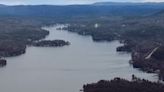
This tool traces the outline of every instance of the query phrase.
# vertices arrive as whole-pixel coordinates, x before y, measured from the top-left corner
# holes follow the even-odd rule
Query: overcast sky
[[[27,4],[25,5],[30,4],[47,4],[60,5],[75,4],[88,4],[96,2],[107,2],[105,1],[114,2],[164,2],[164,0],[0,0],[0,4],[14,5],[17,4],[15,5],[22,4]]]

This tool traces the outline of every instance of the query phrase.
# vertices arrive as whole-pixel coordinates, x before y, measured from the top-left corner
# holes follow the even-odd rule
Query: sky
[[[43,4],[58,5],[62,5],[77,4],[89,4],[97,2],[164,2],[164,0],[0,0],[0,4],[15,5],[23,4],[26,5],[32,5]]]

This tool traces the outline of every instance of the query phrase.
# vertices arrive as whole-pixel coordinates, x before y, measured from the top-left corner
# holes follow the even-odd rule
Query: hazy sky
[[[164,0],[0,0],[0,4],[6,4],[10,5],[21,4],[49,4],[58,5],[62,5],[65,4],[63,5],[68,4],[87,4],[97,2],[107,2],[105,1],[114,2],[164,2]]]

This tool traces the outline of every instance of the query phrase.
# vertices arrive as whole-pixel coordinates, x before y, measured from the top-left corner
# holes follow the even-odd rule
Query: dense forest
[[[164,3],[153,4],[155,3],[136,4],[118,3],[109,4],[105,3],[97,3],[92,5],[74,5],[64,6],[42,5],[24,5],[12,6],[0,5],[0,56],[2,57],[15,56],[20,55],[26,52],[26,46],[30,45],[39,46],[45,46],[68,45],[68,42],[60,41],[63,44],[57,44],[53,41],[41,41],[37,43],[36,42],[46,37],[50,33],[47,31],[42,29],[43,26],[52,25],[58,23],[69,24],[68,27],[65,27],[68,31],[75,32],[81,35],[90,35],[94,41],[109,41],[118,40],[125,45],[116,48],[117,51],[123,51],[131,53],[132,58],[130,61],[134,68],[138,68],[144,71],[151,73],[158,73],[161,80],[164,80],[164,33]],[[101,81],[95,84],[88,85],[84,86],[84,92],[131,92],[137,92],[143,90],[143,92],[162,92],[159,90],[164,90],[162,84],[150,82],[145,80],[137,80],[132,82],[122,79],[116,79],[109,81]],[[119,89],[114,89],[112,88],[118,86],[121,88]]]
[[[68,45],[70,45],[70,42],[62,40],[43,40],[41,41],[33,42],[32,45],[38,47],[60,47]]]
[[[118,47],[117,46],[117,51],[121,51],[130,52],[132,53],[132,59],[130,62],[135,68],[139,68],[147,72],[160,73],[164,78],[163,70],[164,72],[164,65],[162,56],[163,57],[164,57],[162,53],[163,52],[162,48],[164,44],[164,36],[163,38],[164,32],[164,28],[163,21],[164,23],[163,17],[155,16],[149,16],[151,17],[127,18],[122,18],[114,20],[112,19],[108,21],[104,20],[105,21],[99,20],[86,22],[82,22],[78,24],[77,23],[77,22],[70,25],[67,29],[72,32],[77,32],[78,34],[85,35],[91,35],[93,40],[96,41],[109,41],[118,40],[125,45]],[[96,22],[99,26],[100,27],[95,27],[96,23],[95,25]],[[151,53],[154,52],[156,53]],[[157,47],[157,51],[156,49]]]
[[[161,79],[163,79],[164,75],[163,71],[164,71],[163,54],[160,54],[164,51],[162,50],[164,43],[164,36],[163,38],[164,32],[164,21],[163,17],[164,12],[163,11],[159,11],[159,12],[153,14],[149,16],[141,16],[135,17],[137,16],[125,17],[115,16],[107,18],[106,17],[104,18],[87,21],[88,20],[82,20],[74,22],[75,23],[72,22],[68,28],[65,28],[71,32],[75,32],[82,35],[91,35],[93,40],[96,41],[109,41],[118,40],[125,45],[116,48],[117,51],[123,51],[132,53],[132,60],[130,60],[130,62],[134,67],[135,68],[139,68],[144,71],[151,73],[159,73],[160,80]]]
[[[156,82],[151,82],[147,80],[141,79],[134,77],[133,77],[132,81],[130,81],[123,79],[119,78],[115,78],[112,80],[111,81],[101,80],[96,83],[88,84],[84,85],[83,88],[84,92],[163,92],[164,88],[164,85],[160,83]]]
[[[0,56],[2,57],[15,56],[23,54],[26,50],[26,46],[31,44],[34,41],[39,40],[43,38],[47,35],[49,34],[49,32],[45,30],[41,29],[41,28],[38,24],[31,20],[22,19],[13,17],[1,17],[0,20]]]

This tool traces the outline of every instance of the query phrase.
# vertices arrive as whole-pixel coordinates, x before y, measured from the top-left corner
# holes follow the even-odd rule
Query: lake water
[[[128,63],[130,59],[130,54],[124,53],[116,53],[116,47],[122,45],[118,41],[108,42],[93,42],[90,36],[81,36],[77,34],[66,31],[57,30],[56,28],[63,26],[61,25],[57,25],[55,26],[43,28],[50,31],[50,35],[46,39],[48,40],[61,39],[72,42],[70,46],[53,48],[39,47],[28,47],[26,53],[20,56],[7,58],[8,62],[7,66],[0,69],[0,92],[78,92],[82,88],[83,84],[95,82],[102,79],[109,80],[115,77],[122,77],[127,79],[131,79],[131,75],[134,74],[139,77],[151,80],[157,80],[157,76],[154,74],[150,74],[144,73],[138,70],[133,68]]]

